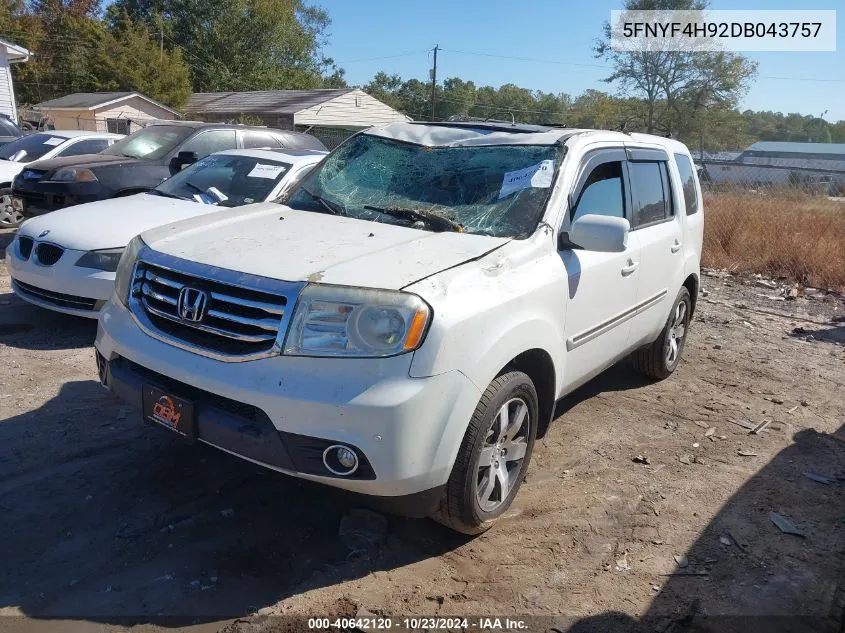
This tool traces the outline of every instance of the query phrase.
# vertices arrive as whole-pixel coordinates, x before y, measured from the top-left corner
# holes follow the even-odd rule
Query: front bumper
[[[115,273],[76,266],[76,262],[83,255],[84,251],[66,249],[57,262],[49,267],[36,262],[34,252],[27,260],[21,256],[15,239],[6,249],[6,260],[8,271],[12,279],[12,289],[21,299],[38,306],[51,310],[82,317],[97,318],[100,310],[112,294],[114,286]]]
[[[152,338],[142,331],[124,306],[110,301],[102,312],[95,346],[101,356],[101,376],[114,392],[139,407],[144,384],[153,384],[194,402],[199,440],[275,470],[357,493],[397,501],[410,497],[420,504],[419,516],[433,511],[420,500],[437,503],[441,487],[446,483],[469,420],[482,394],[460,371],[426,378],[410,378],[411,354],[382,359],[340,359],[279,356],[238,363],[227,363],[203,357]],[[366,460],[372,476],[359,478],[334,476],[322,464],[304,459],[302,443],[340,443],[354,448]]]

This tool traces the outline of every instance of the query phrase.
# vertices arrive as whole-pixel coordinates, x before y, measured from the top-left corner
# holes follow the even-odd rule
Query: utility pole
[[[431,120],[435,121],[436,103],[436,92],[437,70],[437,57],[439,46],[435,45],[433,52],[433,68],[431,74],[432,81],[431,90]]]

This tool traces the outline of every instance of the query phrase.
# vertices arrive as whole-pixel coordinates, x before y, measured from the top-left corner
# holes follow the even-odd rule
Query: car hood
[[[135,235],[159,226],[194,216],[218,211],[219,207],[143,193],[131,196],[94,202],[61,209],[26,221],[19,230],[19,234],[51,242],[72,250],[94,250],[121,247],[126,245]],[[50,232],[43,237],[38,237],[45,231]]]
[[[158,228],[142,235],[146,243],[155,250],[177,257],[221,268],[282,280],[357,286],[388,289],[399,289],[441,271],[480,257],[506,243],[510,239],[451,232],[437,233],[411,228],[319,213],[294,210],[271,202],[243,207],[234,213],[219,213]]]
[[[11,182],[17,174],[19,174],[27,165],[26,163],[22,163],[5,160],[0,160],[0,183]]]
[[[40,160],[31,163],[27,166],[32,169],[51,171],[59,168],[71,166],[72,167],[92,169],[96,167],[118,165],[130,165],[142,163],[147,163],[144,160],[120,156],[116,156],[99,154],[84,154],[75,156],[59,157],[50,159]]]

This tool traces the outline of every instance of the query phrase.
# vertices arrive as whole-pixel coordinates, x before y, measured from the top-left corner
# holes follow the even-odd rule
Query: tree
[[[646,107],[645,130],[650,133],[659,131],[669,134],[680,132],[679,127],[685,119],[697,116],[699,111],[714,107],[734,107],[756,76],[757,64],[740,55],[721,52],[716,53],[666,50],[656,50],[625,52],[611,50],[611,25],[605,22],[603,39],[596,41],[595,56],[606,58],[613,66],[613,72],[604,80],[618,85],[622,92],[642,99]],[[624,9],[628,11],[653,10],[704,10],[707,6],[706,0],[624,0]]]
[[[333,85],[341,84],[343,73],[321,53],[330,19],[324,10],[307,5],[301,0],[140,0],[118,0],[107,9],[110,23],[122,12],[158,31],[169,47],[181,48],[190,69],[192,85],[195,91],[235,91],[318,88],[326,81]]]
[[[180,49],[165,49],[156,42],[145,25],[133,21],[124,13],[119,28],[112,31],[105,31],[95,52],[95,62],[100,69],[98,80],[102,90],[136,90],[177,109],[185,105],[192,94],[188,67],[184,61]]]
[[[403,83],[401,77],[397,74],[389,75],[382,71],[378,71],[374,76],[371,81],[363,86],[364,91],[375,98],[394,108],[399,109],[404,111],[405,105],[397,94]]]
[[[158,42],[153,39],[145,25],[133,21],[123,13],[112,30],[100,18],[100,6],[97,0],[37,0],[28,6],[22,2],[3,0],[0,4],[0,34],[32,51],[33,55],[27,63],[12,65],[19,103],[32,104],[74,92],[136,90],[175,108],[184,105],[190,93],[188,70],[178,51],[161,50]]]

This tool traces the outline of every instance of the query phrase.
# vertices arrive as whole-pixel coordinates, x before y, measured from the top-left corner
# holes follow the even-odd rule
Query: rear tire
[[[0,228],[16,228],[26,219],[22,212],[16,209],[12,203],[12,189],[8,187],[0,188]]]
[[[634,367],[639,371],[647,376],[657,379],[665,379],[673,373],[679,364],[689,328],[692,306],[690,295],[687,287],[682,287],[673,305],[666,323],[659,337],[650,345],[635,351],[631,356]]]
[[[452,529],[465,534],[475,535],[486,531],[510,506],[518,491],[529,464],[537,431],[538,413],[538,397],[533,383],[527,375],[518,371],[509,371],[493,380],[482,395],[469,423],[439,507],[432,518]]]

